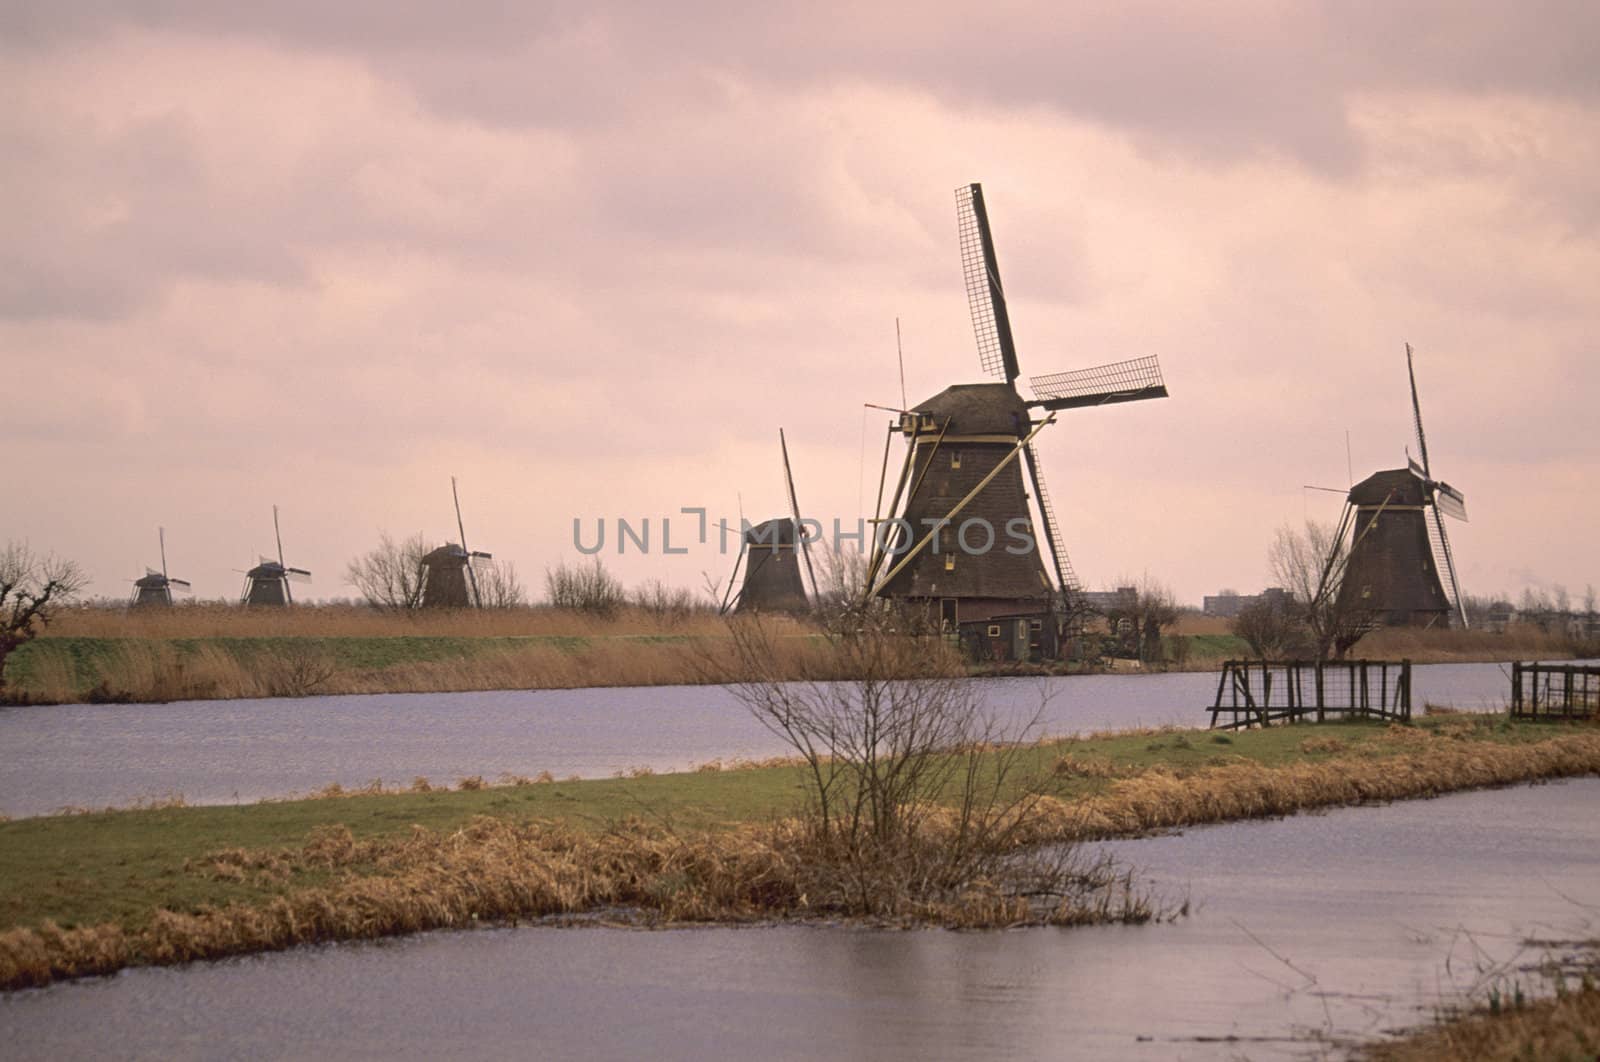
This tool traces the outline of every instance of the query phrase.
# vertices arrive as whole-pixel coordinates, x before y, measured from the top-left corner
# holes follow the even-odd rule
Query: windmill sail
[[[1017,358],[981,185],[974,183],[956,190],[956,197],[961,256],[965,283],[982,369],[987,373],[1012,383],[1019,374]]]
[[[1107,404],[1168,397],[1158,360],[1154,355],[1058,374],[1030,377],[1029,385],[1035,397],[1035,403],[1049,410],[1089,407]]]

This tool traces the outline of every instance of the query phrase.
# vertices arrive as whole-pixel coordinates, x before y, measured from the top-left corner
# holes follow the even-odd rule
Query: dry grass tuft
[[[1375,1062],[1519,1062],[1591,1062],[1600,1056],[1600,992],[1590,983],[1579,990],[1496,1013],[1484,1010],[1415,1032],[1398,1041],[1376,1045],[1363,1055]]]
[[[136,965],[165,964],[271,950],[317,941],[360,939],[602,909],[631,909],[644,923],[735,922],[806,916],[854,917],[965,928],[1147,920],[1160,914],[1129,876],[1104,863],[1064,861],[1046,881],[1030,863],[1025,877],[939,884],[921,876],[930,854],[947,846],[949,817],[931,816],[923,833],[902,838],[885,875],[867,891],[801,822],[788,820],[687,837],[634,821],[598,834],[561,824],[479,818],[452,834],[416,828],[406,837],[359,841],[344,825],[318,828],[300,848],[257,852],[225,849],[188,870],[224,880],[284,880],[305,871],[333,872],[333,884],[293,889],[260,904],[157,911],[143,929],[127,932],[115,927],[13,929],[0,935],[0,988],[19,988]]]

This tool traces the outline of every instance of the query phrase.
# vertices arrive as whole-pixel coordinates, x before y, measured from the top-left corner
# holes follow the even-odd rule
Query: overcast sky
[[[1191,602],[1226,585],[1251,592],[1267,582],[1266,547],[1279,524],[1338,517],[1340,498],[1301,485],[1347,486],[1346,431],[1355,477],[1403,465],[1412,433],[1403,343],[1412,342],[1434,472],[1465,492],[1472,522],[1449,527],[1467,593],[1599,583],[1600,375],[1600,6],[1590,3],[920,4],[873,12],[857,4],[453,3],[169,3],[0,3],[0,449],[0,533],[80,560],[99,594],[121,596],[156,556],[156,526],[166,525],[170,566],[204,597],[237,594],[242,570],[271,549],[271,504],[282,506],[288,562],[313,569],[316,596],[341,596],[344,563],[387,531],[455,538],[449,476],[459,475],[470,544],[510,560],[536,590],[546,566],[574,558],[572,520],[653,520],[692,505],[735,520],[785,511],[776,429],[786,428],[805,514],[850,523],[873,503],[887,417],[862,403],[900,404],[894,319],[901,319],[910,400],[981,378],[961,282],[952,189],[983,182],[1024,374],[1044,374],[1148,353],[1161,356],[1171,399],[1064,414],[1039,440],[1044,469],[1078,573],[1093,587],[1148,573]],[[607,555],[616,572],[694,587],[732,566],[678,517],[674,556]]]

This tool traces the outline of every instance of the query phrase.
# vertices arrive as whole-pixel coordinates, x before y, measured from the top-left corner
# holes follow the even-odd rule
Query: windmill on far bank
[[[167,565],[164,542],[164,528],[158,528],[158,538],[160,545],[161,567],[159,571],[147,567],[146,575],[134,581],[134,590],[129,604],[136,607],[164,607],[173,605],[172,592],[189,593],[192,585],[186,580],[170,577],[167,573]]]
[[[1467,518],[1463,492],[1433,477],[1421,416],[1411,346],[1405,345],[1415,437],[1421,464],[1408,453],[1405,468],[1378,471],[1350,489],[1339,535],[1349,526],[1352,537],[1339,596],[1339,608],[1363,611],[1384,626],[1424,626],[1449,625],[1453,614],[1463,629],[1468,623],[1442,513],[1465,522]]]
[[[446,543],[423,556],[421,608],[456,608],[483,607],[476,563],[492,560],[492,553],[471,550],[467,545],[459,500],[456,477],[451,476],[452,492],[461,543]]]
[[[293,604],[290,582],[309,582],[311,574],[308,570],[287,566],[284,561],[284,554],[279,523],[278,507],[273,505],[274,530],[277,549],[277,561],[262,556],[258,565],[245,573],[246,580],[241,603],[247,606],[285,606]]]
[[[887,515],[875,517],[875,527],[888,521],[893,530],[876,542],[868,565],[867,594],[924,606],[948,631],[959,632],[968,650],[987,659],[1010,660],[1059,657],[1077,609],[1073,600],[1081,589],[1066,552],[1033,442],[1059,411],[1167,397],[1158,359],[1151,356],[1069,372],[1028,378],[1032,399],[1024,399],[1015,386],[1020,370],[981,186],[973,183],[956,190],[961,259],[982,369],[1004,382],[954,385],[900,415],[889,431],[902,433],[909,446]],[[1050,558],[1041,557],[1035,529],[1042,529]]]
[[[818,590],[809,550],[810,542],[801,519],[784,433],[780,427],[780,444],[791,517],[769,519],[742,532],[741,548],[722,607],[722,612],[807,612],[810,606],[800,568],[800,556],[810,577],[813,598]],[[741,562],[744,568],[744,580],[736,594],[732,588],[738,580]]]

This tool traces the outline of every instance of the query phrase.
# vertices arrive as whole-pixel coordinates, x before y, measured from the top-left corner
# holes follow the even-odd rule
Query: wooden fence
[[[1229,661],[1223,664],[1215,701],[1209,708],[1212,728],[1227,729],[1294,721],[1359,718],[1404,721],[1411,719],[1411,661],[1346,661]]]
[[[1593,719],[1600,710],[1600,666],[1514,662],[1512,666],[1511,716],[1523,719]]]

